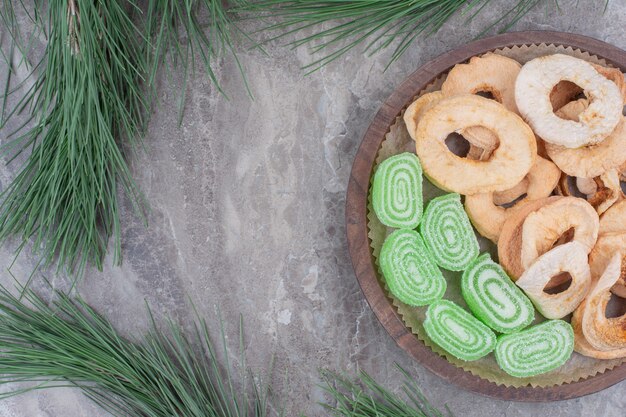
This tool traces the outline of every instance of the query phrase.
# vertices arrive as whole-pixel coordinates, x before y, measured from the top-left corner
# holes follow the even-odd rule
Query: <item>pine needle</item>
[[[54,300],[51,305],[31,290],[22,288],[23,298],[14,297],[5,287],[0,287],[0,384],[28,382],[30,386],[1,394],[0,399],[32,390],[64,386],[78,387],[100,406],[116,417],[267,417],[269,389],[248,381],[245,374],[239,382],[232,376],[228,359],[222,369],[205,320],[199,320],[193,325],[192,337],[187,337],[180,327],[169,321],[162,331],[154,323],[141,344],[131,342],[121,337],[107,320],[98,314],[80,298],[73,299],[59,292],[54,292]],[[244,392],[250,385],[254,385],[250,395]],[[225,346],[225,338],[222,332],[222,340]],[[239,390],[234,387],[240,382]]]
[[[394,47],[393,52],[387,67],[398,59],[416,39],[429,36],[438,31],[451,16],[459,12],[467,13],[470,19],[483,9],[492,0],[392,0],[321,1],[305,0],[259,0],[253,1],[238,8],[239,12],[247,12],[253,16],[278,18],[279,22],[265,27],[263,31],[279,31],[271,40],[299,33],[306,29],[316,28],[316,32],[310,35],[304,35],[289,43],[293,47],[310,44],[313,53],[320,53],[322,56],[304,67],[310,73],[335,60],[358,45],[364,45],[365,53],[372,54],[389,47]],[[500,31],[506,31],[542,0],[520,0],[502,16],[486,26],[485,31],[501,25]],[[329,24],[331,28],[318,29]]]
[[[51,0],[47,6],[47,44],[44,57],[29,76],[32,86],[28,88],[16,107],[6,113],[6,119],[22,112],[29,112],[34,125],[9,133],[10,140],[1,147],[11,161],[23,152],[29,155],[16,178],[0,195],[0,242],[16,234],[22,239],[18,252],[32,239],[37,253],[41,255],[46,266],[58,259],[58,267],[80,274],[88,262],[100,269],[109,238],[115,236],[114,262],[119,262],[121,249],[118,189],[124,190],[137,210],[141,212],[142,199],[131,177],[120,141],[124,137],[129,144],[143,132],[146,104],[140,85],[146,66],[139,41],[141,34],[134,25],[125,0]],[[4,2],[3,15],[10,19],[13,12]],[[17,34],[13,44],[21,45]],[[37,5],[38,14],[43,6]]]
[[[333,401],[322,404],[334,417],[443,417],[442,413],[431,405],[421,391],[415,379],[406,371],[398,365],[396,366],[405,379],[402,391],[408,402],[381,385],[365,372],[361,372],[356,382],[346,377],[331,371],[325,370],[321,371],[323,382],[322,387]],[[448,415],[452,415],[448,410]]]

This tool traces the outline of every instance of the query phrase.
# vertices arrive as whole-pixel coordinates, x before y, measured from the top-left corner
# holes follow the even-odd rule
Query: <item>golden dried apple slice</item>
[[[581,321],[586,309],[586,301],[583,301],[574,313],[571,320],[571,324],[574,331],[575,342],[574,349],[577,352],[585,356],[604,360],[621,358],[626,357],[626,348],[610,350],[599,350],[593,347],[586,339],[583,332]]]
[[[553,196],[542,199],[531,201],[514,211],[506,220],[502,227],[498,241],[498,258],[500,263],[512,279],[515,281],[523,274],[524,270],[521,265],[520,258],[522,243],[522,228],[524,221],[529,214],[553,202],[558,201],[566,197],[556,196]]]
[[[429,107],[438,102],[444,97],[443,93],[440,91],[436,91],[424,94],[415,100],[404,112],[403,119],[411,138],[415,140],[415,134],[419,120],[423,114]]]
[[[536,141],[532,131],[519,116],[507,110],[495,101],[474,95],[464,95],[444,99],[425,112],[418,124],[416,136],[416,150],[426,174],[436,186],[445,190],[467,195],[484,192],[503,191],[513,187],[525,177],[536,159]],[[472,126],[481,126],[490,130],[499,138],[499,145],[488,161],[477,161],[460,157],[452,153],[444,143],[450,133],[459,132]]]
[[[599,216],[593,207],[583,199],[572,197],[565,197],[544,206],[528,215],[522,225],[522,243],[520,255],[520,264],[525,271],[541,255],[550,250],[558,239],[573,228],[573,240],[582,244],[588,253],[592,250],[597,240],[599,229]]]
[[[553,163],[538,156],[535,163],[525,178],[517,185],[510,190],[503,191],[498,198],[496,193],[484,193],[465,196],[465,208],[474,226],[481,235],[497,243],[503,224],[511,214],[529,201],[541,199],[550,196],[558,182],[561,172]],[[527,195],[510,208],[504,208],[501,204],[507,204],[523,195]],[[498,203],[497,198],[502,202],[503,196],[511,199],[502,203]]]
[[[610,296],[610,290],[618,280],[620,276],[622,264],[622,259],[620,255],[615,255],[610,260],[605,270],[586,299],[586,307],[581,319],[583,334],[590,345],[599,350],[626,349],[626,314],[619,317],[609,318],[606,317],[606,309]]]
[[[502,104],[510,111],[518,113],[515,97],[515,81],[521,68],[521,64],[510,58],[493,53],[489,53],[484,55],[472,57],[467,64],[457,64],[449,73],[441,88],[444,95],[448,97],[465,94],[488,93],[498,102]]]
[[[618,174],[616,170],[610,170],[599,176],[594,178],[575,178],[575,182],[569,175],[563,173],[557,189],[558,193],[565,196],[575,196],[580,195],[575,192],[574,183],[580,193],[584,195],[586,200],[596,209],[597,213],[601,215],[619,201],[624,200],[624,195],[620,183]]]

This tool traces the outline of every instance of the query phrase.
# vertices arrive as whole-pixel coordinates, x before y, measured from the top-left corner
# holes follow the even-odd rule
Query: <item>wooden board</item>
[[[465,389],[496,398],[519,401],[550,401],[576,398],[602,390],[626,379],[626,364],[581,381],[548,388],[534,388],[529,386],[520,388],[507,387],[493,383],[458,368],[423,344],[405,325],[378,281],[368,238],[367,217],[367,202],[370,180],[377,153],[386,134],[396,118],[416,94],[440,75],[459,63],[467,61],[470,57],[500,48],[543,43],[575,47],[604,59],[624,72],[626,68],[626,54],[623,50],[593,38],[567,33],[544,31],[529,31],[508,33],[473,42],[444,54],[428,62],[408,77],[384,103],[365,134],[354,161],[348,186],[346,204],[346,223],[348,247],[356,277],[370,306],[385,329],[401,348],[421,364],[440,377]]]

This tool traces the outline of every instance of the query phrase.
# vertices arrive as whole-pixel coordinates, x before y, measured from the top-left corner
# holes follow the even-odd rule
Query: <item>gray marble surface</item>
[[[123,214],[123,266],[114,268],[109,260],[103,272],[89,271],[79,288],[81,294],[130,338],[139,339],[148,326],[144,299],[161,319],[167,314],[184,325],[192,319],[189,299],[198,306],[201,314],[215,322],[217,308],[225,320],[232,353],[236,355],[239,313],[244,316],[247,359],[253,371],[262,373],[273,356],[276,362],[272,381],[289,417],[304,413],[310,417],[326,415],[316,403],[323,398],[316,369],[323,368],[352,372],[361,367],[393,390],[401,381],[392,364],[399,363],[417,377],[426,395],[438,406],[448,405],[457,416],[624,416],[626,407],[626,382],[585,398],[548,404],[528,404],[493,400],[467,392],[443,381],[410,359],[387,335],[368,306],[356,282],[347,253],[344,220],[345,191],[353,157],[364,132],[383,101],[404,78],[427,60],[473,39],[481,30],[485,22],[502,13],[513,1],[492,1],[480,16],[469,23],[457,15],[437,35],[415,42],[400,60],[383,73],[389,51],[368,59],[358,49],[312,75],[305,76],[300,67],[312,61],[307,48],[291,49],[276,41],[266,45],[266,55],[254,49],[240,53],[255,100],[249,100],[233,61],[226,59],[216,67],[228,99],[218,93],[201,72],[188,83],[184,123],[177,126],[176,104],[180,91],[181,74],[174,74],[172,83],[162,76],[157,109],[152,116],[145,149],[132,160],[133,173],[151,206],[147,229],[126,205]],[[603,14],[604,1],[561,1],[559,11],[547,0],[514,26],[514,30],[538,29],[568,31],[592,36],[626,49],[626,0],[612,0]],[[78,392],[67,388],[32,393],[0,401],[0,415],[8,417],[106,416]],[[24,281],[34,266],[34,258],[24,254],[11,271]],[[0,249],[0,269],[10,265],[16,242],[9,242]],[[0,169],[0,180],[4,187],[16,172],[15,165]],[[67,278],[49,273],[48,277],[58,288],[67,288]],[[243,28],[253,30],[259,23],[247,22]],[[10,283],[10,277],[3,272],[1,282]],[[40,277],[33,284],[43,288]]]

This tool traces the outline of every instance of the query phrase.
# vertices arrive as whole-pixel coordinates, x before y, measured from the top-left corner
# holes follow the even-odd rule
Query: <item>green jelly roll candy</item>
[[[461,287],[463,297],[474,315],[494,330],[498,332],[507,334],[519,331],[530,325],[534,318],[534,309],[532,303],[527,297],[511,280],[500,265],[492,261],[489,254],[485,253],[472,262],[464,272],[462,278]]]
[[[447,194],[430,201],[425,211],[420,228],[423,237],[437,264],[443,268],[452,271],[462,271],[479,255],[479,245],[471,225],[458,194]]]
[[[441,298],[446,291],[446,282],[441,272],[432,259],[420,235],[415,230],[401,229],[394,232],[387,237],[380,252],[379,263],[389,289],[394,296],[404,303],[413,306],[420,306],[427,305]]]
[[[501,368],[507,373],[516,377],[529,377],[549,372],[563,365],[570,357],[574,348],[574,334],[571,324],[561,320],[550,320],[520,332],[499,336],[495,350],[496,360]]]
[[[422,181],[422,170],[419,160],[414,154],[406,152],[386,159],[379,165],[374,176],[372,192],[372,199],[374,211],[381,222],[388,227],[414,229],[418,226],[422,216],[423,210]]]
[[[458,305],[448,300],[439,300],[428,307],[426,318],[423,324],[427,334],[434,342],[449,353],[462,360],[467,361],[477,360],[489,354],[494,348],[496,344],[496,337],[493,331]]]

